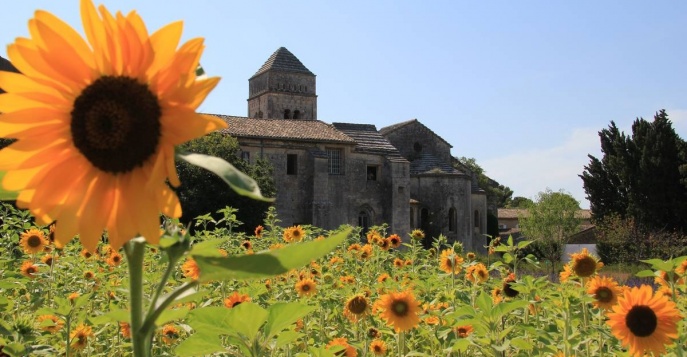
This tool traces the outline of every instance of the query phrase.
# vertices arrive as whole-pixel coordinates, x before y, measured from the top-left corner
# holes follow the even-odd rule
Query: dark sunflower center
[[[365,298],[361,296],[356,296],[349,302],[348,307],[349,311],[354,314],[359,315],[365,312],[367,308],[367,302]]]
[[[146,85],[139,83],[133,78],[121,76],[103,76],[84,89],[75,101],[71,116],[71,131],[75,147],[96,167],[103,171],[115,174],[128,172],[141,165],[154,154],[161,136],[161,127],[160,120],[162,111],[157,98]]]
[[[613,292],[607,287],[601,287],[596,290],[596,291],[594,296],[596,300],[600,302],[607,303],[611,301],[613,297]]]
[[[402,317],[406,316],[408,313],[408,304],[404,301],[394,301],[392,305],[392,310],[395,315]]]
[[[33,266],[26,268],[26,272],[29,274],[33,274],[37,272],[37,269]]]
[[[573,266],[573,270],[577,276],[582,277],[588,277],[594,274],[596,270],[597,263],[594,258],[589,256],[585,256],[581,258],[576,260]]]
[[[506,281],[503,285],[503,290],[504,294],[508,297],[516,297],[519,293],[517,290],[513,289],[511,285],[512,285],[513,281]]]
[[[307,292],[308,291],[310,290],[310,286],[306,284],[305,283],[302,287],[302,290]]]
[[[27,240],[27,243],[29,247],[34,248],[41,246],[42,242],[42,240],[39,236],[35,235],[31,235]]]
[[[627,314],[625,319],[626,325],[635,336],[642,337],[646,337],[652,335],[657,326],[657,317],[654,311],[648,306],[642,305],[633,306]]]
[[[243,302],[241,301],[237,301],[232,304],[232,308],[237,306],[241,304]]]

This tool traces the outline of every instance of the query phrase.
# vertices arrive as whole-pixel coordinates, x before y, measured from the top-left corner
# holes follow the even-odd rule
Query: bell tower
[[[262,66],[249,80],[248,117],[255,118],[280,119],[294,119],[317,120],[316,76],[309,70],[289,51],[285,47],[281,47],[272,54]]]

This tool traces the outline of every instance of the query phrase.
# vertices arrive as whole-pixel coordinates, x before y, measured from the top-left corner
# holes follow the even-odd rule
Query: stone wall
[[[238,138],[242,151],[248,152],[252,161],[262,156],[269,160],[274,168],[274,175],[277,192],[275,204],[278,216],[283,226],[290,226],[296,224],[312,224],[325,229],[334,229],[346,223],[357,227],[360,211],[370,212],[370,226],[388,223],[392,232],[406,237],[409,231],[408,206],[410,191],[408,179],[408,162],[391,162],[381,155],[355,152],[352,145],[297,142]],[[324,151],[328,148],[343,149],[343,175],[330,175],[328,169],[328,161]],[[296,175],[287,175],[287,158],[289,154],[297,155]],[[368,179],[368,166],[377,168],[376,180]]]
[[[461,241],[467,250],[472,249],[473,243],[472,235],[471,202],[470,192],[471,184],[469,177],[462,175],[432,174],[423,174],[421,175],[414,175],[410,178],[411,196],[419,202],[417,208],[416,225],[425,231],[427,236],[433,238],[441,234],[445,235],[451,241]],[[455,224],[449,224],[451,208],[455,209]],[[427,214],[422,214],[424,209]]]
[[[288,110],[287,118],[313,120],[317,119],[316,79],[314,75],[284,72],[275,72],[269,71],[248,80],[249,82],[248,117],[275,119],[283,119]]]
[[[419,122],[413,122],[384,135],[400,152],[402,156],[411,161],[417,158],[421,152],[426,152],[438,158],[445,163],[451,163],[451,156],[450,152],[451,146],[440,138],[435,133]]]
[[[472,243],[473,251],[485,254],[487,252],[485,247],[487,240],[487,198],[486,193],[480,192],[482,193],[472,193],[471,196],[472,222],[473,226]]]

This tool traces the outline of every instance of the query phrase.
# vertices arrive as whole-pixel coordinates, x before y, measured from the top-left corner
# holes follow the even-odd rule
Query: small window
[[[287,175],[297,175],[297,164],[298,158],[297,154],[287,154]]]
[[[329,174],[334,175],[339,175],[343,174],[343,155],[341,149],[326,149],[328,160],[328,170]]]
[[[300,119],[300,112],[299,110],[295,110],[293,114],[293,119]]]
[[[244,160],[249,162],[250,160],[250,152],[246,151],[242,151],[241,154],[241,158]]]
[[[284,112],[284,119],[290,119],[290,110],[288,109],[287,108]]]
[[[367,166],[367,180],[370,181],[377,181],[377,166]]]
[[[260,111],[259,110],[257,118],[258,117],[259,118],[263,118],[263,113],[264,112]]]
[[[474,213],[474,227],[476,228],[480,228],[480,212],[477,210],[475,210]]]
[[[449,217],[448,216],[449,222],[449,231],[451,232],[455,232],[457,227],[457,216],[456,209],[452,207],[453,208],[450,208],[448,213]]]

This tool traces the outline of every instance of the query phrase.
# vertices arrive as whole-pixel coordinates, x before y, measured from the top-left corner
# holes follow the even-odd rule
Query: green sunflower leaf
[[[205,169],[216,174],[223,180],[237,193],[244,196],[250,197],[254,199],[273,203],[274,199],[263,197],[261,193],[258,185],[254,179],[242,172],[226,161],[217,157],[201,154],[186,152],[177,148],[176,153],[176,157],[191,164]]]
[[[285,273],[293,269],[302,267],[309,263],[325,255],[344,242],[352,230],[348,229],[323,240],[289,245],[285,248],[248,255],[220,257],[193,255],[200,270],[199,282],[234,279],[238,280],[257,279],[265,278]]]

